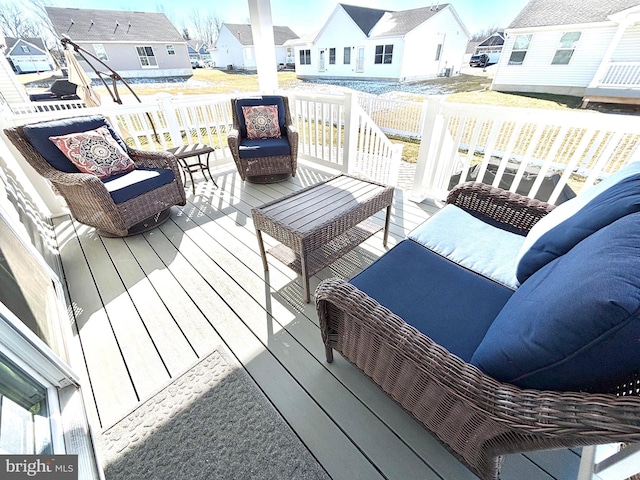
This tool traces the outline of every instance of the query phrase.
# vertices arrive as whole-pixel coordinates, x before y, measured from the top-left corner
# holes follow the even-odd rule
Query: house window
[[[442,49],[442,44],[438,44],[437,46],[435,60],[438,61],[440,60]]]
[[[344,51],[343,62],[345,65],[351,63],[351,48],[349,47],[344,47]]]
[[[170,55],[175,55],[175,49],[173,44],[169,44],[167,45],[166,46],[167,54]]]
[[[528,49],[529,47],[532,35],[517,35],[515,39],[514,44],[510,58],[508,64],[511,65],[522,65]]]
[[[93,48],[97,58],[103,61],[107,61],[109,60],[105,49],[103,44],[93,44]]]
[[[311,52],[310,48],[305,50],[300,50],[300,64],[303,65],[310,65],[311,63]]]
[[[330,48],[329,51],[329,64],[335,64],[336,62],[336,49],[334,48]]]
[[[581,36],[581,32],[567,32],[562,35],[560,43],[552,61],[552,65],[568,65],[578,42]]]
[[[21,49],[23,52],[24,53],[29,53],[29,49],[28,46],[24,45],[23,46],[22,44]]]
[[[151,46],[140,46],[136,47],[137,53],[142,67],[157,67],[157,62],[153,50]]]
[[[392,64],[393,45],[377,45],[375,52],[375,59],[374,64]]]

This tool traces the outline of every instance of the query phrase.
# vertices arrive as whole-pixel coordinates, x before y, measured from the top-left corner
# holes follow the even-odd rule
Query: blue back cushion
[[[61,171],[69,173],[79,173],[78,169],[58,148],[49,138],[51,136],[57,136],[88,131],[93,130],[102,126],[106,126],[113,137],[126,153],[127,149],[125,142],[115,131],[105,118],[99,115],[80,117],[38,123],[24,126],[24,133],[31,144],[45,160],[55,168]]]
[[[470,361],[496,379],[526,388],[561,390],[605,391],[611,385],[640,369],[640,212],[626,216],[590,235],[567,253],[544,266],[529,278],[513,295],[495,320]]]
[[[534,272],[557,257],[566,253],[579,242],[599,229],[630,213],[640,211],[640,162],[633,162],[608,177],[598,184],[583,192],[578,196],[560,205],[537,223],[528,234],[517,258],[516,276],[520,283],[524,283]]]
[[[286,137],[284,100],[281,96],[265,95],[265,96],[238,98],[236,101],[236,113],[238,117],[240,128],[241,137],[246,138],[247,136],[246,125],[242,108],[244,106],[271,105],[276,105],[278,109],[278,119],[281,131],[281,135]]]
[[[286,136],[283,136],[279,138],[252,139],[242,138],[239,147],[239,155],[242,159],[275,156],[290,155],[291,151],[290,145]]]
[[[411,240],[405,239],[349,282],[401,317],[408,323],[463,360],[469,361],[493,320],[511,295],[513,291],[457,265]]]
[[[114,175],[102,181],[110,195],[116,204],[123,203],[145,193],[172,182],[175,178],[173,170],[169,169],[138,168],[126,173]]]

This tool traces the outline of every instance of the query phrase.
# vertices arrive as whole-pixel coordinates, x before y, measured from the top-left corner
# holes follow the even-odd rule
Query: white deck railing
[[[214,146],[215,150],[211,156],[212,166],[232,161],[226,138],[227,133],[232,125],[230,96],[202,95],[183,96],[158,96],[140,103],[121,105],[107,105],[96,108],[77,109],[77,103],[55,102],[58,108],[40,109],[28,104],[12,106],[12,120],[14,124],[85,114],[99,113],[106,116],[121,132],[125,138],[130,138],[136,148],[155,150],[164,150],[177,145],[197,143],[204,143]],[[364,176],[383,183],[396,185],[402,147],[392,143],[359,106],[354,95],[321,96],[286,92],[290,99],[292,118],[300,133],[299,157],[344,172]],[[75,110],[67,112],[65,106]]]
[[[588,187],[632,160],[640,160],[640,118],[626,115],[603,114],[590,111],[556,111],[468,105],[448,103],[433,98],[429,101],[413,192],[414,198],[429,197],[441,200],[447,195],[452,175],[461,174],[458,183],[467,181],[471,165],[478,164],[477,178],[483,178],[490,162],[498,165],[493,185],[498,187],[507,168],[511,168],[514,176],[509,191],[516,192],[528,168],[534,168],[538,175],[525,195],[535,198],[546,174],[557,173],[557,183],[548,201],[555,203],[565,185],[569,184],[576,191]]]
[[[416,136],[423,138],[413,182],[412,197],[417,200],[429,197],[438,201],[445,198],[454,175],[462,182],[470,179],[469,172],[475,166],[475,178],[483,178],[491,163],[495,176],[492,184],[498,187],[506,174],[511,176],[510,190],[536,197],[546,176],[554,173],[556,184],[548,201],[555,203],[567,183],[575,192],[598,181],[633,159],[640,160],[640,118],[626,115],[602,114],[591,111],[570,111],[509,108],[448,103],[435,96],[423,103],[368,99],[365,103],[373,118],[362,109],[363,100],[355,95],[314,95],[286,92],[290,99],[292,118],[300,133],[299,157],[339,171],[363,175],[383,183],[396,185],[401,149],[389,141],[384,133],[395,129],[405,136]],[[163,150],[182,143],[207,143],[217,148],[212,155],[213,165],[231,162],[225,135],[231,126],[230,102],[228,96],[204,96],[159,97],[141,104],[117,105],[95,109],[30,111],[14,116],[15,123],[95,112],[104,114],[141,148]],[[535,181],[523,191],[523,179],[532,168],[539,172]],[[392,126],[397,118],[405,118],[405,127]],[[153,120],[156,136],[149,118]]]
[[[608,87],[640,87],[640,62],[611,62],[608,66],[602,78],[597,86]]]

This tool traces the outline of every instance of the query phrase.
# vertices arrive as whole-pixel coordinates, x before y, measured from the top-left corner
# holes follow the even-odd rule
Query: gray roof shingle
[[[344,4],[339,4],[353,20],[363,32],[367,36],[375,37],[397,35],[404,35],[418,26],[448,6],[448,4],[437,4],[432,6],[400,11],[384,10],[356,6]]]
[[[251,28],[251,25],[247,24],[237,24],[223,23],[228,29],[238,40],[242,45],[246,45],[248,46],[253,45],[253,40]],[[273,26],[274,38],[274,44],[280,46],[284,44],[288,40],[300,38],[288,27],[284,26]]]
[[[595,23],[607,21],[609,15],[640,5],[640,0],[531,0],[516,17],[508,28],[519,28],[591,23]]]
[[[185,42],[178,31],[163,13],[149,12],[140,12],[117,10],[106,10],[71,8],[45,7],[54,28],[59,37],[65,35],[75,42],[121,42],[125,41],[148,42]]]
[[[448,6],[448,4],[440,4],[432,6],[419,8],[415,9],[391,12],[380,21],[370,33],[371,37],[398,35],[404,35],[434,16]]]

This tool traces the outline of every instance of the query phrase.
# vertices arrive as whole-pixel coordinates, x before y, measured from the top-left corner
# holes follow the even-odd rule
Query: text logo
[[[28,480],[32,479],[53,480],[78,480],[78,455],[0,455],[0,478],[8,480]]]

